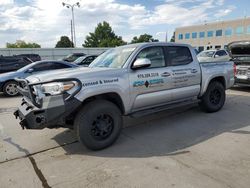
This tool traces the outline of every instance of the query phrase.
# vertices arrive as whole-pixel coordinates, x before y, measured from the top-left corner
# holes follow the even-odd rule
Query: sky
[[[96,25],[100,22],[105,21],[109,22],[117,35],[122,36],[123,40],[130,42],[133,37],[142,34],[147,33],[164,42],[167,32],[168,40],[170,39],[176,27],[198,24],[202,24],[206,22],[220,21],[241,18],[250,16],[250,0],[79,0],[81,6],[74,9],[75,13],[77,47],[81,47],[87,34],[94,31]],[[62,6],[62,2],[73,4],[77,2],[77,0],[0,0],[0,47],[5,47],[7,42],[13,43],[17,40],[23,40],[27,42],[35,42],[39,44],[43,47],[53,47],[62,35],[70,36],[70,30],[71,10]]]

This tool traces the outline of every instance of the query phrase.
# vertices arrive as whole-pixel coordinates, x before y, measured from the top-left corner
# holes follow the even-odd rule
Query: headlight
[[[42,84],[41,87],[41,91],[45,94],[52,95],[56,95],[61,94],[66,91],[68,91],[72,89],[76,86],[76,83],[72,82],[51,82],[53,83]]]

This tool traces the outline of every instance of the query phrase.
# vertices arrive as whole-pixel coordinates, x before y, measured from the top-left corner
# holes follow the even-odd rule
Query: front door
[[[130,75],[129,74],[131,92],[132,98],[136,100],[133,102],[133,111],[141,110],[145,108],[161,105],[168,102],[172,100],[171,88],[171,84],[172,74],[171,69],[166,66],[166,60],[163,47],[148,47],[141,50],[135,59],[146,58],[151,61],[151,66],[147,68],[143,68],[135,70],[131,70]]]

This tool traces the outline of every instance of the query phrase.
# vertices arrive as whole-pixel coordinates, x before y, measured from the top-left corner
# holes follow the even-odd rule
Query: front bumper
[[[29,89],[25,90],[18,87],[20,93],[24,96],[22,102],[17,111],[14,112],[15,117],[20,119],[20,124],[22,128],[31,129],[55,128],[58,127],[69,127],[68,122],[70,119],[81,105],[81,102],[71,95],[67,94],[64,94],[52,96],[48,96],[44,97],[41,104],[37,105],[36,102],[34,105],[34,96],[30,96],[33,92]]]

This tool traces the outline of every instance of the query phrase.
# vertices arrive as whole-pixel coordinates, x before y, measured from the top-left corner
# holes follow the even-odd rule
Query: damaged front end
[[[17,111],[14,112],[15,117],[20,119],[20,124],[22,128],[31,129],[56,128],[54,127],[69,127],[70,118],[72,115],[78,108],[82,104],[74,96],[81,90],[82,86],[81,82],[77,79],[57,79],[44,82],[29,83],[26,79],[15,79],[18,83],[18,89],[19,93],[23,96],[22,102]]]

